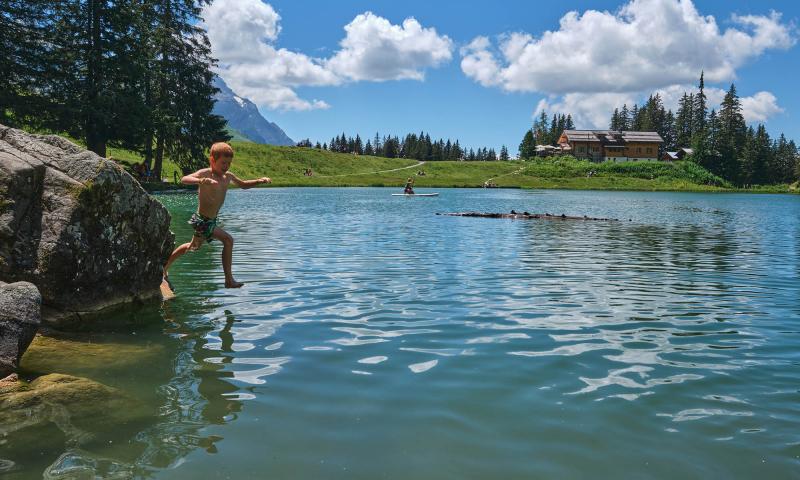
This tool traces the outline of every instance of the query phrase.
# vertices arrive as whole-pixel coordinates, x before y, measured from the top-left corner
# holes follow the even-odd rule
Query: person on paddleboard
[[[413,195],[414,193],[413,187],[414,181],[413,177],[409,177],[405,186],[404,190],[404,194],[409,194]]]

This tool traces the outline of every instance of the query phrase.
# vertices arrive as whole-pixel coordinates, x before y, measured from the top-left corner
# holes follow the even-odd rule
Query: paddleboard
[[[424,193],[412,194],[398,193],[394,193],[396,194],[392,194],[392,196],[398,196],[419,197],[435,197],[439,195],[439,193]]]

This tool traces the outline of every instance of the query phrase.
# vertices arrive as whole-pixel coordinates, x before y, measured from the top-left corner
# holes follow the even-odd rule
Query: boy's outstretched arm
[[[245,189],[251,188],[256,186],[260,184],[270,183],[272,182],[271,178],[267,177],[262,177],[257,179],[249,180],[242,180],[237,177],[233,173],[229,172],[227,173],[231,176],[231,180],[239,187]]]
[[[191,174],[186,175],[181,178],[181,183],[187,185],[211,184],[215,184],[218,182],[209,177],[210,169],[206,168],[197,171]]]

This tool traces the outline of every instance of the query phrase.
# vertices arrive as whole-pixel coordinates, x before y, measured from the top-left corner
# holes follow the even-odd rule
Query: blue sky
[[[706,71],[706,85],[712,105],[717,103],[731,82],[735,82],[749,121],[765,123],[772,135],[783,133],[800,142],[800,99],[793,86],[800,67],[797,41],[800,6],[792,2],[655,0],[534,2],[528,1],[352,1],[216,0],[203,14],[215,55],[220,59],[220,74],[234,91],[254,101],[266,118],[279,124],[291,138],[324,142],[343,132],[370,138],[377,132],[396,135],[423,130],[435,138],[457,138],[466,146],[508,147],[512,155],[537,111],[572,113],[578,128],[603,128],[614,107],[641,101],[650,93],[660,91],[667,107],[673,106],[681,93],[695,85],[701,69]]]

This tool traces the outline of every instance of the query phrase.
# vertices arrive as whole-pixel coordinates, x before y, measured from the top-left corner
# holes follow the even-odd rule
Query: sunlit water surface
[[[180,259],[171,274],[178,298],[122,315],[131,326],[89,336],[91,341],[159,345],[159,360],[117,370],[101,365],[68,371],[121,389],[150,406],[150,420],[77,442],[52,427],[53,440],[39,446],[42,435],[11,434],[0,447],[0,456],[15,463],[9,476],[63,478],[81,471],[101,476],[183,478],[800,478],[800,197],[764,195],[442,189],[438,198],[392,198],[393,189],[284,189],[230,191],[220,225],[235,237],[234,274],[247,285],[239,290],[224,290],[219,242]],[[435,216],[435,212],[509,210],[619,218],[619,222],[508,220]],[[186,221],[197,206],[195,194],[160,195],[171,214],[179,243],[192,235]]]

